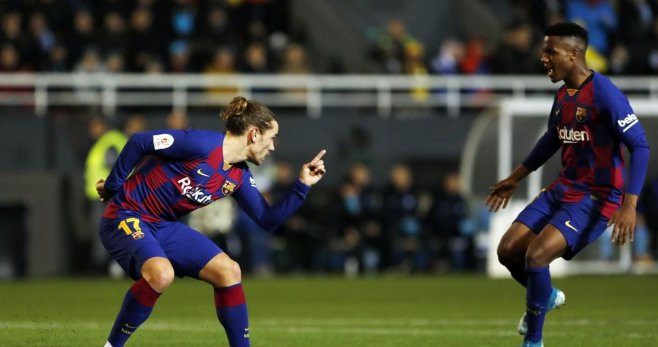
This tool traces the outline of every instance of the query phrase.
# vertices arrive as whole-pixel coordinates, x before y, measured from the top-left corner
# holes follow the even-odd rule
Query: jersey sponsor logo
[[[210,176],[204,173],[203,173],[201,169],[199,169],[196,171],[199,175],[207,177],[211,177]]]
[[[153,135],[153,139],[154,149],[157,150],[161,149],[165,149],[169,147],[174,144],[174,139],[172,135],[168,134],[160,134],[156,135]]]
[[[211,195],[206,193],[200,186],[191,186],[191,180],[189,177],[185,177],[177,181],[180,185],[180,188],[183,195],[190,200],[198,204],[207,205],[211,203],[212,199]]]
[[[559,139],[566,143],[572,143],[574,144],[580,142],[585,142],[590,141],[589,133],[585,130],[580,130],[568,129],[566,126],[562,128],[557,127],[558,135]]]
[[[252,177],[248,178],[250,179],[250,183],[252,187],[256,187],[256,183],[254,178]]]
[[[617,120],[619,127],[623,128],[623,132],[625,132],[631,128],[633,126],[639,122],[638,117],[634,114],[628,114],[625,118],[621,120]]]
[[[223,185],[222,188],[222,193],[226,196],[230,195],[234,192],[236,185],[236,184],[228,180],[226,180]]]
[[[577,122],[582,123],[586,121],[587,119],[587,109],[583,107],[577,107],[576,109],[576,113],[575,115]]]
[[[571,229],[577,232],[579,231],[572,225],[571,226],[571,221],[569,220],[565,222],[565,225]]]

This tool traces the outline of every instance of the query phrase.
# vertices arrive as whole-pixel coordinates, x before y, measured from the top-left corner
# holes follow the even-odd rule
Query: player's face
[[[273,120],[271,123],[271,128],[263,131],[256,129],[253,130],[257,133],[255,134],[253,143],[250,145],[250,149],[248,157],[249,161],[259,166],[269,154],[275,150],[274,140],[275,140],[279,130],[278,122]]]
[[[573,48],[562,40],[562,38],[557,36],[545,36],[542,48],[542,52],[541,61],[543,65],[547,70],[547,74],[553,83],[563,80],[571,70],[574,64]]]

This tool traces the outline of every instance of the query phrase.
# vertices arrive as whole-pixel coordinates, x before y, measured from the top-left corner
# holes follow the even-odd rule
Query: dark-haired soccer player
[[[519,331],[526,336],[522,346],[542,346],[542,330],[546,311],[564,304],[564,294],[551,286],[549,264],[558,257],[568,260],[601,235],[608,226],[613,225],[612,242],[622,245],[633,238],[638,197],[645,177],[649,151],[644,131],[624,94],[604,76],[588,68],[585,58],[588,41],[588,31],[573,23],[559,23],[546,28],[541,59],[552,82],[564,81],[564,85],[557,91],[548,121],[548,128],[527,157],[508,177],[492,186],[486,203],[493,212],[506,206],[518,183],[532,171],[544,164],[558,149],[562,148],[562,169],[555,181],[521,212],[500,241],[497,252],[500,262],[509,269],[513,278],[527,288],[526,297],[527,310],[519,325]],[[629,149],[631,155],[629,181],[624,195],[623,189],[623,162],[621,142]]]
[[[245,162],[260,164],[269,153],[275,150],[274,141],[279,129],[273,113],[262,104],[237,96],[222,114],[228,130],[224,133],[201,130],[165,130],[137,133],[130,137],[106,181],[98,180],[97,189],[101,199],[110,201],[99,224],[101,240],[111,255],[135,281],[128,291],[105,346],[123,346],[131,335],[148,317],[159,296],[169,287],[175,276],[188,276],[206,281],[214,287],[214,299],[218,318],[225,330],[230,346],[249,346],[249,329],[246,304],[241,282],[240,266],[205,236],[177,221],[179,217],[223,197],[232,196],[251,218],[266,230],[274,229],[299,208],[311,187],[324,176],[323,150],[309,162],[302,166],[299,176],[287,195],[271,207],[260,194]]]

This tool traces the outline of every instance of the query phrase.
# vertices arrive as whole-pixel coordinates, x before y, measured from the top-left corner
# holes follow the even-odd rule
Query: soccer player
[[[149,316],[158,298],[171,284],[175,276],[188,276],[202,280],[213,286],[217,316],[226,333],[230,346],[250,346],[247,309],[241,281],[240,266],[205,236],[176,220],[183,215],[227,196],[232,196],[253,220],[266,230],[273,230],[300,207],[311,187],[326,174],[322,157],[326,151],[322,150],[309,162],[303,165],[298,177],[287,194],[271,207],[260,194],[245,161],[259,165],[271,151],[275,150],[274,140],[279,130],[278,122],[273,114],[265,105],[236,96],[221,115],[226,123],[226,133],[202,130],[163,130],[137,133],[131,136],[119,156],[107,179],[98,181],[97,188],[101,200],[109,201],[100,223],[100,237],[109,253],[135,281],[128,291],[105,346],[123,346],[131,335]]]
[[[565,303],[564,293],[552,287],[548,264],[558,257],[568,260],[593,241],[609,226],[613,225],[611,241],[619,245],[633,240],[638,196],[644,181],[649,154],[649,150],[644,131],[624,94],[604,76],[587,68],[585,57],[588,41],[588,31],[573,23],[559,23],[546,28],[541,59],[552,82],[564,81],[564,85],[557,91],[548,121],[548,128],[523,162],[505,179],[492,186],[485,202],[493,212],[505,207],[519,182],[530,173],[545,163],[558,149],[562,147],[562,168],[556,180],[522,211],[501,239],[497,251],[500,262],[509,269],[513,278],[526,288],[526,312],[519,325],[519,332],[525,335],[523,346],[542,346],[542,330],[546,312]],[[630,169],[625,195],[623,188],[623,174],[624,160],[622,156],[621,142],[630,150]]]

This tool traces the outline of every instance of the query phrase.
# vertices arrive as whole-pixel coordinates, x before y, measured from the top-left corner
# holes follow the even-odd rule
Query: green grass
[[[521,339],[515,332],[516,323],[524,308],[524,292],[513,280],[493,280],[481,277],[444,276],[420,277],[381,277],[350,280],[334,277],[306,278],[246,279],[245,284],[250,313],[252,345],[272,347],[281,346],[511,346],[520,345]],[[102,346],[129,282],[108,280],[77,279],[73,280],[42,280],[11,282],[0,282],[0,346]],[[598,277],[572,277],[554,281],[567,295],[567,305],[559,311],[549,313],[545,328],[544,341],[547,346],[658,346],[658,276],[604,276]],[[216,320],[210,287],[203,283],[186,279],[176,281],[160,299],[151,317],[131,338],[129,346],[227,346],[224,334]]]

